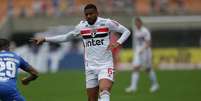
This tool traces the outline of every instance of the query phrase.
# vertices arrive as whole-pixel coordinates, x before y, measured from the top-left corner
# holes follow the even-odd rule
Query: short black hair
[[[89,9],[95,9],[97,12],[97,8],[96,5],[92,4],[87,4],[84,8],[84,10]]]
[[[8,48],[9,48],[10,44],[10,41],[8,39],[0,38],[0,50],[2,50]]]

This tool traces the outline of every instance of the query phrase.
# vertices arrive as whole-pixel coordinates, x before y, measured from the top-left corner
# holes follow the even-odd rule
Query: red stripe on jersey
[[[108,32],[109,30],[109,28],[105,27],[101,27],[103,28],[97,28],[97,30],[95,31],[100,32]]]
[[[81,30],[80,33],[82,35],[90,35],[92,31],[91,29],[87,29],[85,30]]]

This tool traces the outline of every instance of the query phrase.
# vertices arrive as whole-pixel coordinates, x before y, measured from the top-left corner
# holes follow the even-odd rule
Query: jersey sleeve
[[[110,29],[110,31],[112,31],[122,33],[121,37],[116,41],[121,44],[129,37],[130,33],[130,31],[125,27],[119,23],[113,20],[108,20],[108,23],[107,23]]]
[[[23,59],[23,58],[19,56],[20,64],[20,68],[23,69],[31,67],[30,66],[30,64]]]
[[[74,38],[79,36],[80,34],[80,29],[81,25],[79,24],[77,25],[76,25],[74,29],[71,31],[62,35],[55,36],[51,37],[47,37],[44,39],[48,42],[64,42],[72,40]]]

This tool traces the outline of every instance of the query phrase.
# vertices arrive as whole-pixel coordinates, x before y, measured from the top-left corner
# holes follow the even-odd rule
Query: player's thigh
[[[98,86],[98,75],[96,71],[94,70],[87,70],[85,71],[86,79],[86,86],[87,90],[89,88],[94,88]]]
[[[99,89],[102,90],[106,90],[110,91],[112,87],[112,85],[114,81],[114,69],[112,68],[108,68],[100,70],[98,77],[99,75]]]
[[[145,66],[146,70],[150,70],[152,66],[152,56],[151,51],[150,53],[149,51],[145,53],[143,57],[143,63]]]
[[[143,62],[142,57],[140,54],[136,54],[133,60],[132,65],[133,67],[133,71],[139,71],[139,70],[143,63],[141,62]]]

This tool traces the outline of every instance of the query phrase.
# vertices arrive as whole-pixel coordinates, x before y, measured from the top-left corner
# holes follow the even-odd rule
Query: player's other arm
[[[143,48],[146,49],[150,47],[151,45],[151,40],[145,40],[145,44]]]
[[[29,63],[28,65],[28,61],[27,63],[22,57],[19,57],[20,62],[20,66],[19,67],[24,71],[30,74],[29,76],[25,77],[22,79],[21,80],[21,81],[23,85],[27,85],[32,81],[38,78],[38,74],[37,70],[35,70]]]
[[[21,81],[23,85],[27,85],[32,81],[37,79],[38,78],[38,74],[37,70],[36,70],[31,66],[30,66],[27,68],[22,69],[31,75],[28,76],[23,78]]]
[[[127,40],[130,35],[130,32],[127,28],[115,21],[110,20],[108,24],[111,29],[111,31],[113,31],[117,32],[122,33],[121,37],[118,39],[116,43],[111,43],[108,47],[108,49],[111,49],[117,47],[122,44]]]

